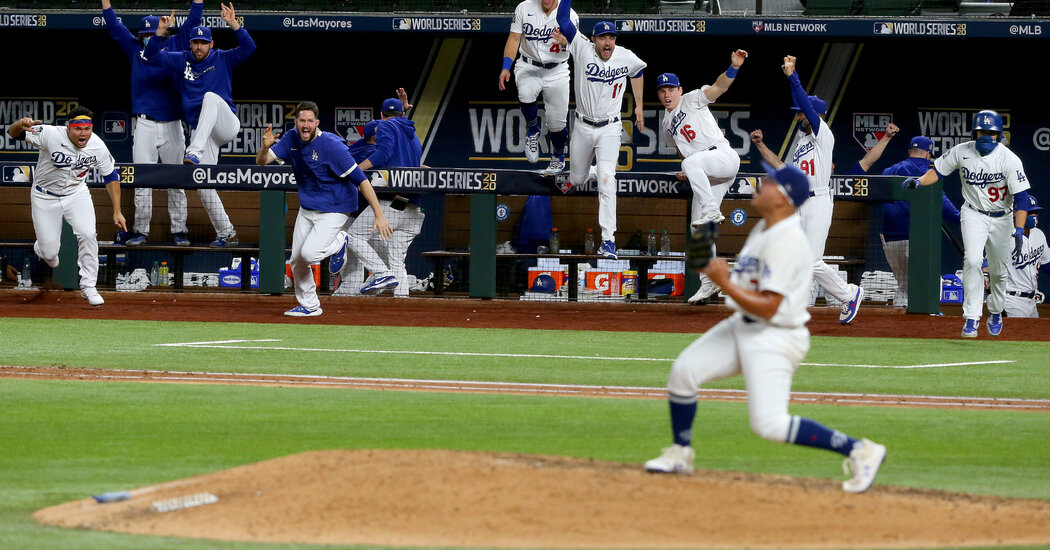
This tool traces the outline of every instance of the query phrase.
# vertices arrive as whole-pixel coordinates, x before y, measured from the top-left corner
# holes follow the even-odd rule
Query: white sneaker
[[[526,136],[525,145],[525,149],[526,159],[531,163],[537,163],[539,158],[539,140],[540,134],[538,131],[536,134],[528,135]]]
[[[887,452],[886,447],[863,438],[859,445],[855,446],[848,457],[843,462],[843,470],[848,475],[852,475],[851,479],[843,482],[842,486],[844,491],[851,493],[861,493],[867,491],[873,483],[879,468],[885,459]]]
[[[551,176],[559,174],[564,171],[565,167],[564,156],[558,157],[552,157],[550,163],[547,168],[543,170],[542,174],[545,176]]]
[[[701,276],[701,286],[697,292],[687,300],[687,303],[694,304],[705,300],[716,294],[721,290],[719,286],[713,283],[710,279],[705,276]]]
[[[645,463],[645,467],[647,471],[655,473],[675,473],[685,475],[691,474],[694,470],[695,453],[692,447],[675,444],[669,447],[664,448],[660,457],[650,460]]]
[[[710,222],[721,223],[727,218],[718,211],[712,211],[714,212],[709,212],[702,215],[698,218],[690,223],[691,228],[694,232],[702,226]]]
[[[87,299],[91,306],[100,306],[104,304],[104,300],[97,291],[95,287],[86,287],[81,289],[82,291],[82,296]]]

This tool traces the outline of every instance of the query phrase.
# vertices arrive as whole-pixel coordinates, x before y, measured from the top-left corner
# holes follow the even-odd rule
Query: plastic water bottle
[[[150,273],[150,286],[159,286],[159,274],[160,276],[159,267],[159,262],[154,260]]]
[[[670,256],[670,238],[667,230],[664,230],[661,237],[660,246],[660,255],[665,256]]]
[[[647,255],[656,255],[657,251],[657,242],[655,232],[652,228],[647,238],[647,247],[646,251]]]
[[[595,253],[595,241],[593,232],[592,228],[588,228],[584,238],[584,253],[589,255]]]
[[[560,242],[558,233],[558,229],[556,227],[552,228],[549,245],[549,249],[550,253],[554,254],[558,254],[560,250]]]
[[[24,260],[24,264],[21,273],[21,282],[22,286],[27,288],[32,286],[31,271],[30,260],[28,257]]]
[[[159,286],[169,286],[169,268],[166,261],[162,261],[159,270]]]

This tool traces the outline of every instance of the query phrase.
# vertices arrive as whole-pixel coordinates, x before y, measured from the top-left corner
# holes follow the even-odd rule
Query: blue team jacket
[[[376,150],[369,158],[374,169],[392,167],[417,167],[421,166],[422,147],[415,130],[414,122],[404,117],[397,117],[379,121],[376,131]],[[411,204],[419,205],[421,201],[418,194],[408,195]]]

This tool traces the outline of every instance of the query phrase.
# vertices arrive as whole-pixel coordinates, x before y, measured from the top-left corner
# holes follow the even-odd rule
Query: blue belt
[[[990,217],[995,218],[1001,217],[1010,213],[1010,210],[986,211],[978,209],[969,203],[966,205],[973,210]]]
[[[534,66],[546,69],[551,69],[556,67],[567,61],[557,62],[545,63],[535,60],[530,59],[523,55],[522,54],[521,59],[525,62]]]
[[[1023,292],[1007,291],[1006,294],[1017,297],[1025,298],[1030,299],[1035,298],[1035,292]]]
[[[35,189],[39,191],[48,195],[58,197],[64,197],[69,195],[63,195],[54,193],[46,190],[42,188],[42,187],[38,185],[34,185]]]
[[[596,121],[583,116],[577,113],[576,117],[583,122],[593,127],[597,128],[601,128],[609,124],[614,123],[619,121],[619,117],[616,117],[602,121]]]

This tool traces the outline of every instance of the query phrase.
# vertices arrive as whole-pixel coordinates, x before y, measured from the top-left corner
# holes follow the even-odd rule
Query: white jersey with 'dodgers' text
[[[792,156],[791,164],[798,168],[809,178],[811,190],[816,190],[829,187],[832,170],[832,157],[835,140],[830,128],[822,118],[818,131],[801,135]]]
[[[987,156],[981,156],[976,149],[976,142],[970,141],[955,146],[944,155],[934,161],[934,167],[940,176],[947,176],[958,169],[963,199],[973,207],[985,211],[1010,211],[1013,207],[1012,196],[1031,188],[1020,159],[1006,147],[1000,144]]]
[[[576,98],[576,111],[581,115],[593,120],[602,121],[609,120],[620,115],[623,97],[628,85],[628,78],[637,76],[647,65],[630,50],[619,46],[615,47],[608,61],[603,61],[595,50],[595,45],[578,32],[569,46],[574,62],[574,86]]]
[[[703,91],[711,86],[706,85],[699,89],[683,94],[677,107],[665,115],[663,122],[664,130],[673,140],[682,156],[686,157],[694,153],[708,149],[712,146],[723,143],[730,145],[709,108],[711,102]]]
[[[515,10],[510,29],[511,33],[520,33],[522,36],[518,51],[531,60],[535,60],[544,63],[559,63],[567,61],[569,57],[567,48],[559,45],[552,37],[553,31],[558,28],[557,17],[557,9],[552,9],[550,14],[545,14],[539,1],[535,0],[525,0],[519,4]],[[579,17],[574,10],[570,10],[570,20],[579,28]]]
[[[772,319],[757,321],[784,328],[795,328],[803,326],[810,318],[807,308],[813,274],[813,257],[798,215],[791,215],[767,229],[764,220],[758,222],[747,239],[733,267],[730,279],[732,283],[746,290],[757,292],[770,291],[784,297]],[[752,316],[731,298],[726,298],[726,306],[747,316]]]
[[[33,127],[38,132],[26,131],[24,141],[39,148],[40,152],[33,178],[34,184],[55,195],[70,195],[85,183],[86,178],[92,169],[98,168],[100,175],[108,175],[114,171],[114,160],[104,142],[93,133],[83,149],[76,147],[68,137],[67,128],[48,125],[40,125]]]
[[[1037,276],[1039,266],[1050,263],[1050,249],[1047,245],[1045,234],[1037,228],[1032,228],[1027,237],[1023,238],[1021,253],[1013,255],[1007,273],[1006,290],[1014,292],[1034,292],[1038,290]]]

